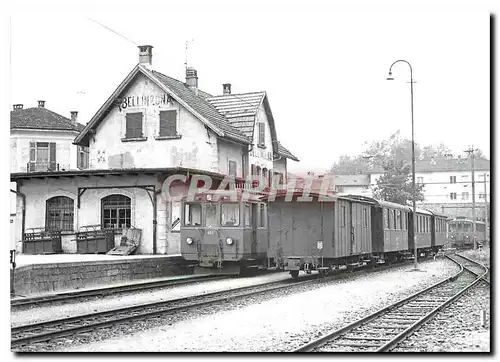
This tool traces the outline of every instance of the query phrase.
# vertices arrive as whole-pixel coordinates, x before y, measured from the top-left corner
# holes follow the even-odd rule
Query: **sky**
[[[87,123],[138,61],[138,44],[153,44],[153,69],[183,81],[185,76],[185,60],[198,71],[199,88],[215,95],[222,94],[222,83],[232,83],[232,93],[267,91],[279,141],[302,161],[289,161],[289,171],[326,170],[343,154],[356,155],[362,153],[363,143],[387,138],[398,129],[404,137],[411,137],[410,69],[405,63],[399,63],[393,67],[394,82],[386,80],[390,64],[399,59],[407,60],[413,67],[415,141],[422,145],[445,143],[458,155],[472,144],[490,156],[490,16],[487,6],[431,7],[417,9],[399,6],[351,6],[344,2],[292,2],[286,7],[277,2],[269,5],[264,2],[243,2],[236,6],[214,2],[206,3],[140,2],[115,2],[113,6],[101,6],[91,1],[82,11],[49,11],[38,4],[27,13],[18,8],[10,19],[10,106],[21,102],[25,108],[37,105],[37,100],[46,100],[46,107],[69,118],[70,111],[78,110],[80,123]],[[43,16],[35,11],[43,8]]]

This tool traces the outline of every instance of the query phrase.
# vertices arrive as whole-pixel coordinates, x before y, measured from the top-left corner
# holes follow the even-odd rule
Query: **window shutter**
[[[55,171],[56,169],[56,143],[52,142],[49,145],[49,153],[50,169],[51,171]]]
[[[126,116],[126,133],[125,137],[128,138],[139,138],[143,136],[142,132],[142,128],[143,114],[139,112],[137,113],[127,113]]]
[[[77,168],[83,168],[82,161],[83,163],[82,156],[82,148],[81,146],[77,146]]]
[[[35,166],[36,158],[35,160],[36,154],[36,143],[34,142],[30,142],[29,165],[28,163],[28,172],[34,172],[35,170]]]
[[[259,125],[259,137],[258,141],[259,145],[264,145],[265,143],[265,126],[263,122],[260,122]]]
[[[170,110],[168,111],[160,111],[160,136],[176,136],[177,134],[177,111],[175,110]]]

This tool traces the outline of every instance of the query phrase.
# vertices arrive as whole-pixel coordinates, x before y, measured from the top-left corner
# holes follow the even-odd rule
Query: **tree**
[[[349,175],[366,174],[370,169],[370,165],[367,159],[366,159],[361,156],[357,156],[353,157],[346,155],[342,155],[344,156],[340,156],[339,161],[335,163],[332,167],[330,172],[333,174],[345,175]]]
[[[411,176],[411,164],[401,160],[390,160],[385,162],[383,166],[384,174],[376,180],[376,185],[373,190],[374,198],[405,205],[413,201],[413,192]],[[424,186],[416,184],[416,201],[423,201],[424,197],[422,191]]]

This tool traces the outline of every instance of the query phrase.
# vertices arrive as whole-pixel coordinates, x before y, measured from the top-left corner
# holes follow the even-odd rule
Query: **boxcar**
[[[196,194],[193,200],[183,199],[181,203],[183,211],[181,217],[181,254],[187,260],[197,261],[200,268],[217,269],[232,273],[240,273],[242,267],[256,266],[265,263],[267,255],[267,229],[266,204],[258,200],[261,195],[251,195],[243,197],[243,191],[239,189],[234,191],[210,191]]]
[[[341,197],[331,197],[311,193],[308,201],[304,200],[301,193],[295,193],[292,197],[281,194],[275,195],[274,201],[268,203],[269,233],[269,254],[287,271],[295,278],[301,269],[307,272],[317,270],[324,272],[345,265],[352,267],[368,261],[372,250],[370,204],[362,201]]]

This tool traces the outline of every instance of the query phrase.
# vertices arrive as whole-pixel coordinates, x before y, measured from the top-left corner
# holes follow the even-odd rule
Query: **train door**
[[[251,236],[251,253],[252,257],[255,257],[257,253],[257,221],[258,223],[257,212],[258,204],[256,203],[252,203],[251,205],[250,203],[251,208],[250,213],[251,211],[251,217],[250,224],[252,229]]]
[[[347,224],[350,228],[350,245],[349,249],[350,255],[354,254],[356,252],[355,248],[356,234],[356,229],[354,224],[354,220],[356,220],[355,213],[355,204],[354,206],[352,202],[349,202],[349,210]]]

